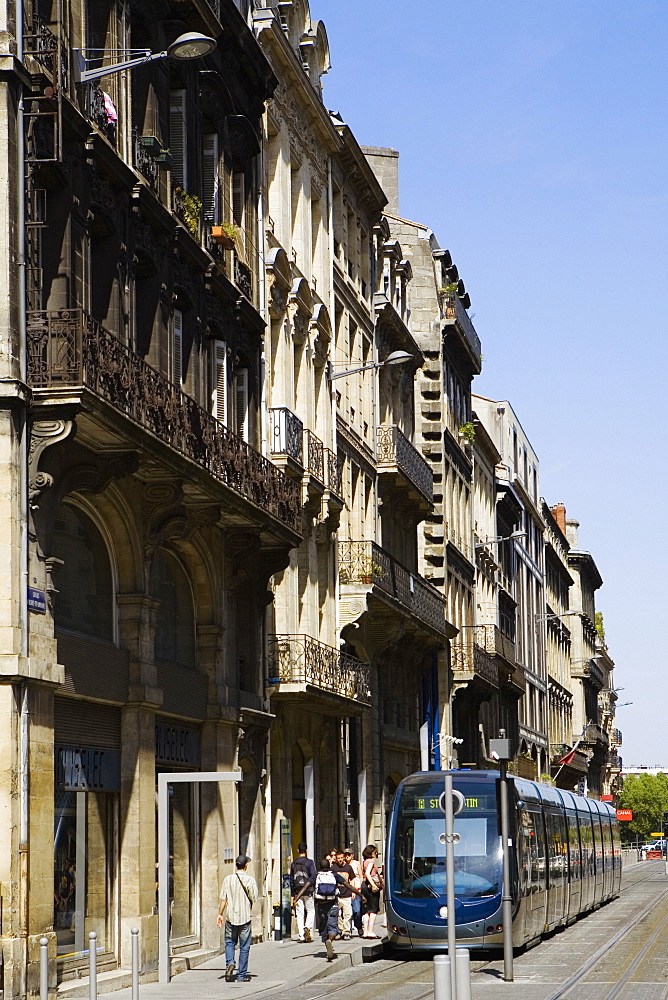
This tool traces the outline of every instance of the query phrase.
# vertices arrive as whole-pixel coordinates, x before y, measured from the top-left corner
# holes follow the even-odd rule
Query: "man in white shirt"
[[[226,964],[225,980],[229,982],[233,980],[235,968],[235,948],[239,944],[239,962],[237,982],[249,982],[248,961],[252,937],[251,930],[251,910],[258,897],[256,880],[246,871],[250,858],[245,855],[239,855],[236,859],[236,871],[224,879],[220,894],[220,902],[217,923],[219,927],[224,925]]]

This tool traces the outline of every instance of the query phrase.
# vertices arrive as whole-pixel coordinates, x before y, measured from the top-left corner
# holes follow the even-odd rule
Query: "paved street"
[[[514,983],[503,982],[503,960],[487,961],[488,956],[472,961],[472,1000],[489,1000],[500,993],[509,1000],[550,1000],[558,994],[577,1000],[666,1000],[668,993],[668,880],[663,862],[647,862],[625,870],[621,897],[514,959]],[[223,958],[176,977],[169,986],[149,983],[141,988],[142,1000],[186,1000],[191,997],[244,997],[261,995],[277,1000],[316,1000],[331,996],[341,1000],[425,1000],[433,994],[433,964],[430,956],[384,958],[362,964],[359,943],[338,943],[340,958],[333,967],[324,962],[324,950],[318,945],[310,947],[291,942],[269,943],[252,947],[250,967],[252,979],[249,984],[225,983]],[[569,985],[570,978],[601,952],[600,956],[579,980]],[[120,1000],[129,1000],[129,989],[117,994]],[[643,946],[650,946],[639,962],[637,957]],[[633,927],[616,940],[632,921]]]

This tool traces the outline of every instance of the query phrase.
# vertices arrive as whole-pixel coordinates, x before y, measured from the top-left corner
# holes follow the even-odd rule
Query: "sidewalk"
[[[249,965],[250,983],[225,983],[225,960],[223,955],[174,977],[168,985],[152,982],[140,985],[140,1000],[184,1000],[195,996],[204,998],[225,996],[228,992],[232,996],[244,998],[266,993],[277,988],[295,987],[383,956],[383,940],[371,941],[355,938],[349,941],[334,941],[336,957],[332,962],[327,962],[325,948],[321,941],[305,944],[289,940],[265,942],[251,946]],[[131,988],[114,991],[113,997],[119,1000],[131,1000]]]

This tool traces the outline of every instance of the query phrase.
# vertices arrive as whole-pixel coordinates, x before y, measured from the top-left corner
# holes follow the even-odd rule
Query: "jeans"
[[[354,895],[351,900],[352,910],[352,925],[357,931],[361,933],[362,925],[361,919],[362,907],[362,897],[358,895]]]
[[[227,966],[235,960],[235,950],[237,943],[239,946],[238,976],[243,977],[247,975],[249,954],[252,936],[251,931],[251,922],[240,925],[235,925],[226,920],[224,933],[225,939],[225,956]]]
[[[304,940],[304,930],[308,929],[309,932],[313,932],[315,920],[315,907],[313,895],[309,896],[302,896],[297,902],[295,907],[298,930],[300,940]]]

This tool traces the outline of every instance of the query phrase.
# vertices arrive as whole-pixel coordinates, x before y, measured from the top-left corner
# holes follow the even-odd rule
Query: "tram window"
[[[569,841],[570,863],[571,880],[578,881],[582,879],[582,867],[580,841],[577,819],[575,815],[569,814],[567,817]]]
[[[445,847],[445,818],[441,806],[442,784],[426,780],[423,788],[414,784],[405,788],[395,806],[391,891],[397,895],[409,898],[442,897],[446,892]],[[457,783],[465,798],[464,810],[455,817],[454,827],[461,839],[455,846],[455,895],[461,898],[478,898],[500,893],[502,856],[497,815],[496,784],[492,781],[488,783]]]
[[[563,880],[567,872],[567,848],[563,821],[563,817],[555,814],[546,814],[545,818],[547,830],[548,842],[549,866],[550,882],[554,884]]]

